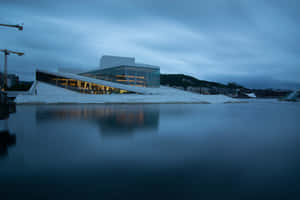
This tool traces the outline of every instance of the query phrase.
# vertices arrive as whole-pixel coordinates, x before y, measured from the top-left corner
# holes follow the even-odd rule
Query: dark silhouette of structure
[[[16,143],[16,135],[11,135],[9,131],[7,130],[3,130],[5,131],[0,131],[0,157],[2,156],[6,156],[8,153],[8,148],[15,145]]]

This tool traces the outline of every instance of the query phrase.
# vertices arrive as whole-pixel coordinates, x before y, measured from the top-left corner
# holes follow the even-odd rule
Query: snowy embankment
[[[221,103],[238,102],[238,100],[233,99],[229,97],[222,95],[202,95],[194,93],[184,91],[168,87],[153,88],[153,94],[142,95],[138,94],[111,94],[103,95],[83,94],[47,84],[45,83],[38,82],[36,86],[36,94],[28,95],[20,95],[15,99],[16,103],[20,104],[29,103],[27,104],[42,103],[50,104],[61,103]]]
[[[249,93],[245,95],[249,96],[248,97],[252,98],[256,98],[256,97],[255,93]]]

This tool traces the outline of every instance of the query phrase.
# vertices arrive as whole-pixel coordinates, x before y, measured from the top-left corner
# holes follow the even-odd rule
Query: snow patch
[[[247,95],[247,96],[252,98],[256,98],[256,97],[255,93],[249,93],[245,95]]]

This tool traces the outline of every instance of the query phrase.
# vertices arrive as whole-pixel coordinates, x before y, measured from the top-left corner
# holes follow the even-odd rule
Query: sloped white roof
[[[96,84],[102,85],[129,91],[137,93],[146,94],[152,94],[156,92],[155,88],[150,88],[140,87],[122,84],[112,82],[103,80],[96,79],[79,75],[70,73],[58,72],[52,72],[44,70],[37,70],[38,72],[42,72],[48,74],[50,74],[56,76],[61,76],[67,78],[79,80],[88,82]]]
[[[16,103],[24,104],[29,103],[29,104],[36,103],[55,103],[53,104],[60,103],[134,103],[132,104],[141,103],[204,103],[209,103],[240,102],[241,100],[237,99],[233,99],[229,97],[222,95],[203,95],[168,87],[152,88],[157,92],[151,95],[147,94],[142,95],[136,94],[104,94],[100,95],[96,94],[88,94],[76,92],[68,89],[41,82],[38,81],[35,94],[29,95],[21,94],[16,97]]]

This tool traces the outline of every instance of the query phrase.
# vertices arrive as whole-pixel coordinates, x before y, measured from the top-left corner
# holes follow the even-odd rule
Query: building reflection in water
[[[152,132],[158,130],[160,109],[159,105],[147,105],[143,104],[133,105],[110,105],[73,105],[49,106],[40,106],[37,108],[36,117],[37,123],[42,123],[47,121],[58,120],[64,120],[68,121],[73,120],[82,120],[89,121],[93,123],[97,123],[99,125],[101,136],[113,136],[132,135],[136,130],[142,131],[151,130]]]

